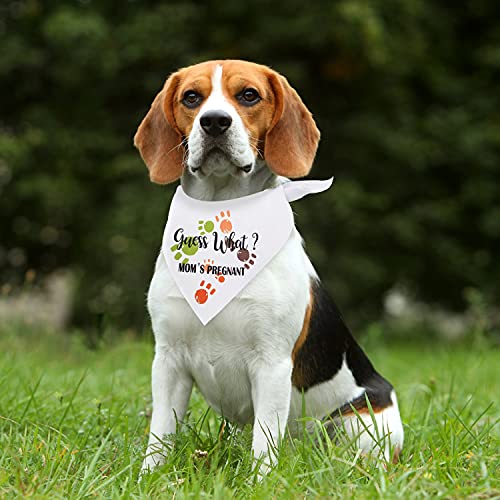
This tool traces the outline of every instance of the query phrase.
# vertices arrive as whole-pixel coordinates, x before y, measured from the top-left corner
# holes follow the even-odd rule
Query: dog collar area
[[[210,204],[216,205],[217,204],[239,200],[249,200],[263,196],[264,196],[269,192],[278,189],[283,189],[287,200],[290,202],[296,201],[310,194],[316,194],[327,190],[331,187],[335,180],[333,176],[325,180],[314,180],[292,181],[288,180],[274,187],[266,189],[262,191],[237,198],[223,201],[201,200],[189,196],[179,184],[176,190],[176,195],[178,194],[185,197],[193,203]]]

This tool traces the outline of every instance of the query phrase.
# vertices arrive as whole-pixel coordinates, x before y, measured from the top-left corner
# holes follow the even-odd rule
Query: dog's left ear
[[[320,137],[320,133],[310,112],[306,107],[297,93],[284,77],[272,71],[268,77],[275,96],[275,109],[273,119],[265,138],[264,157],[271,170],[278,175],[293,178],[306,176],[310,171],[317,149]]]
[[[149,171],[151,181],[160,184],[165,184],[175,181],[182,175],[183,167],[183,157],[184,151],[181,145],[182,137],[175,124],[173,113],[173,99],[178,86],[179,78],[176,72],[166,82],[163,88],[156,96],[149,111],[141,123],[134,137],[134,144],[138,149]]]

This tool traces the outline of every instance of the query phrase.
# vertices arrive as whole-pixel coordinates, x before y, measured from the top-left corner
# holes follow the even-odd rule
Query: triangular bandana
[[[323,191],[331,186],[333,179],[324,181],[301,181],[287,182],[276,187],[252,195],[225,201],[200,201],[187,196],[179,185],[172,200],[163,238],[162,250],[169,270],[180,291],[204,326],[223,309],[269,262],[279,251],[289,238],[294,226],[293,214],[289,203],[306,195]]]

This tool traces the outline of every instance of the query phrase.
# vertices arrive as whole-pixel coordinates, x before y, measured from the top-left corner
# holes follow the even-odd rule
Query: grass
[[[200,395],[195,392],[186,424],[176,438],[175,448],[165,465],[138,484],[137,478],[146,443],[150,409],[150,365],[152,358],[152,341],[123,337],[108,341],[99,351],[88,351],[75,336],[12,327],[0,329],[0,497],[75,498],[94,496],[108,498],[199,498],[302,498],[306,497],[407,498],[434,497],[500,498],[499,468],[498,396],[500,392],[500,353],[489,346],[451,345],[432,343],[386,345],[369,338],[365,342],[373,362],[396,385],[406,433],[405,447],[399,464],[393,465],[365,459],[349,446],[336,446],[307,435],[301,440],[288,440],[281,446],[279,463],[261,483],[256,481],[250,457],[251,432],[249,428],[240,432],[227,425],[224,430],[221,419],[208,410]]]

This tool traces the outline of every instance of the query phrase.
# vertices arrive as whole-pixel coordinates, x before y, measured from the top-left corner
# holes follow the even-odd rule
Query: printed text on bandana
[[[259,233],[255,231],[250,234],[239,234],[233,226],[233,221],[230,210],[219,212],[207,220],[198,220],[197,234],[188,234],[183,226],[173,230],[170,250],[178,264],[177,272],[195,274],[200,276],[199,288],[194,291],[194,298],[198,304],[204,304],[217,292],[218,287],[224,286],[228,277],[244,277],[246,270],[253,266],[257,258],[258,252]],[[217,257],[222,255],[233,255],[232,264],[228,265],[226,258],[224,266],[217,262]],[[212,257],[203,259],[204,250]]]

